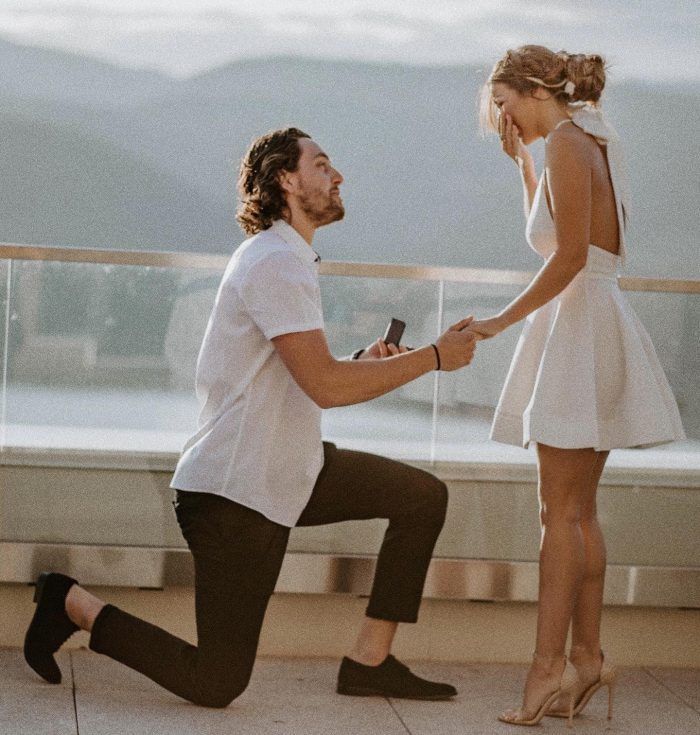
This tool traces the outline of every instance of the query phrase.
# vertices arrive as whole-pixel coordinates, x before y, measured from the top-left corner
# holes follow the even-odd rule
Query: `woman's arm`
[[[585,141],[574,130],[554,134],[547,145],[545,167],[556,234],[557,248],[524,291],[494,318],[474,322],[470,329],[486,338],[494,335],[522,319],[560,294],[586,264],[590,235],[591,201],[591,170]]]
[[[518,162],[523,188],[523,206],[526,219],[531,211],[538,183],[534,162],[530,156],[529,160],[522,160]]]

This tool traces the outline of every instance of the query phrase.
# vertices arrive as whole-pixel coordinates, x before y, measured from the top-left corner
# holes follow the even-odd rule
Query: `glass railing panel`
[[[501,334],[497,338],[479,342],[472,363],[462,370],[440,374],[439,382],[435,461],[476,461],[489,458],[497,448],[488,438],[492,417],[521,330],[516,327]],[[444,287],[443,321],[447,326],[469,315],[482,319],[498,312],[522,289],[513,285],[448,283]]]
[[[626,297],[649,333],[679,407],[685,431],[697,450],[700,450],[700,295],[694,294],[627,292]]]
[[[438,393],[440,399],[437,428],[437,459],[442,460],[456,453],[463,461],[467,444],[474,441],[486,443],[492,408],[498,398],[497,385],[507,370],[507,359],[500,357],[499,349],[506,353],[515,346],[501,346],[482,343],[478,361],[460,372],[439,374]],[[357,436],[339,438],[338,443],[346,446],[355,442],[361,447],[393,457],[427,460],[431,457],[433,407],[435,372],[389,395],[362,406],[335,410],[340,418],[347,411],[357,411]],[[490,535],[490,519],[513,526],[519,509],[512,501],[513,487],[501,492],[474,483],[451,494],[450,522],[456,526],[442,535],[435,553],[442,557],[458,556],[461,549],[469,549],[472,558],[531,558],[538,545],[524,527],[520,533],[507,534],[507,546],[499,542],[499,537]],[[375,329],[382,331],[391,314],[407,321],[406,344],[423,344],[434,341],[439,331],[439,315],[445,328],[470,314],[483,316],[503,306],[518,292],[517,287],[481,285],[463,287],[448,283],[442,286],[444,300],[440,301],[440,282],[435,281],[426,295],[417,290],[404,299],[397,298],[397,282],[386,281],[379,289],[383,299],[390,294],[391,300],[377,312]],[[365,553],[378,550],[386,522],[354,523],[351,534],[342,526],[296,529],[290,539],[290,550],[342,553]],[[361,293],[339,300],[354,306],[365,303]],[[523,484],[519,494],[525,504],[530,502],[528,488]],[[346,341],[336,353],[350,352],[356,342]],[[381,411],[375,415],[365,413],[373,407]],[[331,315],[331,305],[326,302],[326,315]],[[356,283],[358,279],[344,279],[351,281],[344,288]]]
[[[193,388],[196,357],[220,277],[219,273],[143,267],[51,262],[17,261],[13,263],[13,290],[10,307],[13,317],[8,366],[7,403],[7,447],[148,452],[178,452],[196,423],[197,409]]]
[[[126,467],[149,470],[137,454],[166,451],[170,462],[196,424],[197,406],[193,389],[195,360],[222,272],[216,271],[18,261],[13,262],[10,306],[1,323],[9,322],[7,363],[7,430],[9,447],[125,452]],[[163,546],[183,545],[172,514],[168,472],[130,473],[101,469],[43,468],[35,466],[6,468],[13,476],[0,501],[0,539],[33,542]],[[442,305],[444,326],[472,313],[480,317],[496,312],[521,290],[518,286],[445,283],[442,302],[438,281],[323,276],[321,284],[329,343],[335,355],[347,355],[383,334],[391,315],[407,321],[404,343],[418,345],[435,340]],[[460,372],[439,374],[435,460],[440,461],[533,462],[532,452],[487,441],[491,419],[520,331],[517,325],[493,340],[480,343],[473,364]],[[691,294],[626,293],[653,340],[676,395],[690,441],[666,448],[614,452],[609,463],[663,467],[697,466],[700,455],[700,395],[697,389],[700,299]],[[452,493],[450,516],[435,553],[440,557],[535,559],[537,555],[537,510],[533,482],[493,483],[464,482]],[[693,557],[693,500],[682,488],[653,488],[640,494],[636,487],[603,487],[600,499],[601,517],[615,535],[609,545],[610,563],[679,563]],[[434,373],[377,400],[324,412],[324,437],[344,447],[357,448],[403,459],[428,460],[432,457]],[[351,534],[343,525],[294,531],[290,550],[363,554],[378,549],[385,522],[355,524]],[[4,304],[9,272],[8,261],[0,261],[0,302]],[[668,528],[680,541],[670,553],[663,543]],[[630,503],[635,504],[635,524],[628,523]]]
[[[327,334],[332,353],[338,357],[347,355],[383,336],[391,317],[399,318],[407,324],[402,343],[409,346],[433,342],[438,334],[438,283],[430,281],[325,276],[320,279]],[[324,438],[344,447],[384,454],[397,458],[430,459],[434,376],[429,374],[381,398],[364,403],[324,411],[322,428]]]
[[[7,541],[112,545],[177,546],[183,543],[173,517],[168,472],[123,473],[117,469],[91,469],[94,458],[106,454],[121,456],[116,466],[150,471],[155,453],[177,454],[195,426],[198,410],[193,388],[196,358],[220,278],[219,272],[92,264],[14,261],[12,274],[11,323],[7,393],[7,449],[31,450],[32,466],[22,466],[23,451],[13,455],[13,464],[3,469],[8,480],[0,499],[0,539]],[[54,466],[42,467],[43,455]]]
[[[332,352],[337,356],[348,355],[383,335],[391,317],[401,318],[407,325],[402,343],[410,346],[433,342],[438,334],[439,298],[439,283],[432,281],[339,277],[321,277],[321,286],[327,335]],[[430,460],[433,414],[434,374],[429,374],[392,393],[368,402],[324,411],[322,425],[324,439],[335,442],[339,447],[372,452],[396,458]],[[348,523],[292,530],[289,546],[290,551],[372,554],[379,548],[386,521],[377,520],[352,524],[352,531],[348,534]]]

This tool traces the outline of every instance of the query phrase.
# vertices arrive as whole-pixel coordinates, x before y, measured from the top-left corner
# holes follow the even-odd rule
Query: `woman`
[[[604,62],[601,56],[557,53],[540,46],[524,46],[506,53],[493,69],[482,96],[482,122],[500,133],[503,149],[517,164],[522,178],[529,245],[546,260],[529,286],[495,317],[474,322],[470,328],[486,340],[522,319],[527,318],[495,414],[491,437],[496,441],[523,446],[536,442],[541,523],[539,602],[535,653],[526,680],[522,707],[502,714],[499,719],[512,724],[537,724],[544,714],[570,717],[581,710],[598,687],[609,686],[609,718],[616,672],[603,660],[599,636],[606,558],[604,541],[596,516],[596,490],[610,449],[662,443],[684,438],[677,406],[648,336],[617,286],[616,273],[625,253],[625,228],[628,210],[619,140],[597,107],[606,81]],[[527,145],[542,137],[545,141],[545,170],[539,180]],[[565,646],[570,624],[573,642],[567,664]]]

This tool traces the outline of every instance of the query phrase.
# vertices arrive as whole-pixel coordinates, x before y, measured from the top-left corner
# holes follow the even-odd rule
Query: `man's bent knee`
[[[421,479],[414,496],[416,501],[413,512],[418,514],[427,521],[443,526],[446,514],[448,502],[448,490],[445,483],[429,473],[425,473]]]
[[[195,704],[206,707],[215,708],[225,708],[243,693],[247,687],[249,681],[249,677],[242,681],[238,681],[225,684],[226,685],[218,684],[204,685],[199,693],[192,700]]]

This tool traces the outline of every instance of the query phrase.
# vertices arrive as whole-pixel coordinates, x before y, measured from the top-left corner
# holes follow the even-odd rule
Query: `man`
[[[37,608],[25,641],[25,658],[48,681],[61,681],[52,653],[79,627],[91,632],[90,647],[140,672],[180,696],[203,706],[224,707],[244,691],[251,675],[264,614],[279,573],[291,527],[379,517],[389,519],[367,611],[354,646],[340,666],[337,688],[340,693],[444,700],[457,693],[452,686],[420,679],[389,654],[398,623],[416,621],[429,560],[446,515],[447,492],[444,484],[426,472],[381,457],[339,449],[320,440],[321,409],[361,402],[380,396],[434,369],[453,370],[470,363],[475,343],[467,318],[443,334],[435,344],[409,351],[378,341],[347,360],[333,358],[324,336],[316,257],[311,244],[316,229],[344,217],[339,187],[343,179],[316,142],[298,129],[290,128],[267,134],[254,142],[243,160],[239,176],[240,207],[237,219],[250,237],[236,250],[224,274],[202,344],[197,367],[197,392],[202,406],[198,431],[187,443],[172,480],[178,522],[194,558],[198,647],[194,646],[89,594],[70,578],[59,574],[42,575],[37,586]]]

